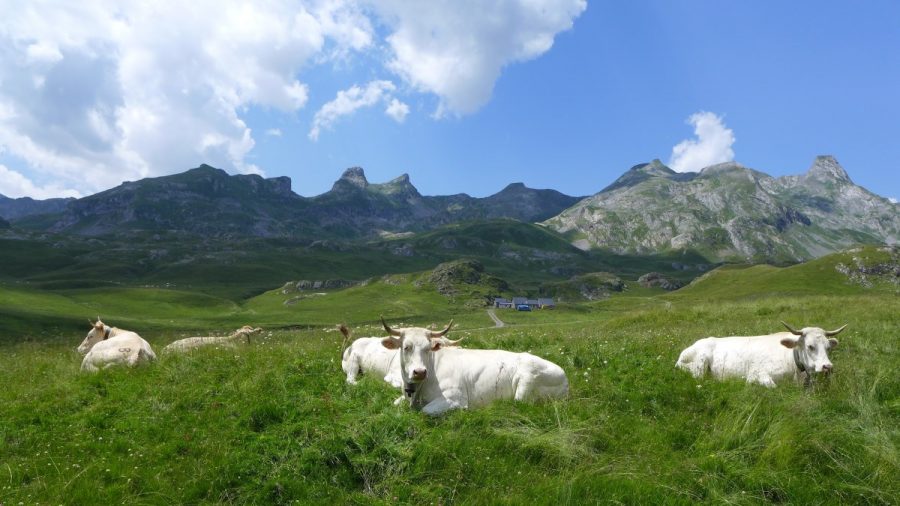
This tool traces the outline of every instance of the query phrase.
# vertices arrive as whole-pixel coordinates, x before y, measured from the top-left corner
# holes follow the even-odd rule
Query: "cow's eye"
[[[809,345],[808,348],[809,351],[814,351],[815,347],[813,345]]]
[[[411,350],[411,346],[408,345],[404,347],[404,351],[409,352]]]

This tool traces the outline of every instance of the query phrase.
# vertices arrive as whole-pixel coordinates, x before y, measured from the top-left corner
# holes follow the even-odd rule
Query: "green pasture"
[[[0,504],[397,504],[765,504],[895,504],[900,502],[900,315],[900,299],[891,283],[862,288],[832,274],[837,257],[786,268],[722,268],[675,292],[633,291],[602,301],[565,305],[551,311],[496,311],[508,326],[494,329],[484,309],[468,309],[412,282],[381,281],[284,304],[292,295],[273,290],[249,299],[232,300],[188,291],[133,287],[46,291],[7,282],[0,293]],[[364,378],[358,386],[346,385],[340,366],[341,337],[332,325],[346,321],[357,335],[380,335],[376,320],[381,313],[397,324],[441,325],[453,317],[461,324],[453,337],[466,336],[465,347],[530,351],[564,367],[572,386],[568,399],[534,404],[505,401],[432,419],[390,402],[399,394],[377,378]],[[807,389],[791,383],[770,390],[738,381],[697,380],[673,367],[679,352],[696,339],[712,335],[750,335],[780,331],[780,319],[797,326],[847,327],[831,356],[836,372]],[[85,318],[99,313],[108,323],[137,330],[159,351],[168,342],[196,331],[224,332],[248,322],[268,329],[250,344],[230,349],[205,349],[185,356],[161,356],[156,363],[133,369],[110,369],[94,375],[78,373],[81,357],[72,350],[88,330]]]

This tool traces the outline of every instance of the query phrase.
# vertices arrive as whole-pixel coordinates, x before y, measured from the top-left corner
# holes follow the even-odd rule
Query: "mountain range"
[[[69,203],[75,200],[74,198],[54,198],[42,200],[36,200],[29,197],[15,198],[10,198],[0,194],[0,218],[8,220],[13,220],[27,216],[33,215],[62,212]]]
[[[590,197],[572,197],[553,190],[537,190],[516,182],[490,197],[478,198],[467,195],[422,196],[405,174],[385,183],[369,183],[362,168],[348,168],[328,192],[311,198],[293,194],[289,177],[264,178],[257,175],[233,175],[206,165],[178,174],[130,182],[81,199],[0,199],[0,215],[20,229],[84,236],[121,236],[162,232],[209,237],[357,240],[398,239],[455,223],[507,218],[541,225],[565,236],[577,247],[640,255],[695,250],[712,261],[735,260],[793,261],[816,257],[858,243],[896,243],[900,237],[900,207],[855,184],[832,156],[818,156],[806,174],[776,178],[733,162],[710,166],[697,173],[676,173],[658,160],[631,168],[610,185]]]
[[[429,230],[443,225],[464,221],[508,218],[528,222],[546,220],[582,199],[551,190],[535,190],[516,182],[490,197],[477,198],[464,194],[444,196],[422,196],[411,183],[408,174],[382,184],[369,183],[362,168],[348,168],[327,193],[307,198],[291,192],[291,181],[288,177],[264,178],[257,175],[228,175],[225,171],[204,165],[183,173],[126,183],[108,190],[70,202],[59,213],[18,215],[22,227],[52,232],[90,236],[168,231],[227,237],[264,237],[358,239]]]
[[[860,243],[896,243],[900,237],[900,206],[855,184],[832,156],[818,156],[805,174],[776,178],[733,162],[714,165],[695,173],[676,173],[657,160],[634,167],[602,191],[581,201],[543,224],[565,235],[582,249],[601,248],[620,253],[641,254],[692,249],[711,259],[774,260],[794,261],[817,257]]]

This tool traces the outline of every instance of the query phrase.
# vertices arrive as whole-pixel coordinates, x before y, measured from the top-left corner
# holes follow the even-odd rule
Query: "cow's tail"
[[[349,328],[343,323],[338,326],[338,330],[343,334],[344,338],[341,345],[341,357],[342,361],[347,360],[349,352],[349,348],[347,344],[351,338],[351,334]]]

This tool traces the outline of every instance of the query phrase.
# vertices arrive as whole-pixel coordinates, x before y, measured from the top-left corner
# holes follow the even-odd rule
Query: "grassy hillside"
[[[317,280],[340,279],[360,281],[389,274],[420,272],[462,257],[477,259],[491,273],[504,279],[523,291],[536,295],[541,283],[565,280],[575,275],[591,272],[608,271],[632,280],[650,271],[658,271],[685,282],[704,272],[693,267],[707,265],[704,259],[694,254],[681,254],[670,256],[625,256],[599,252],[585,253],[571,246],[557,234],[541,227],[512,220],[497,220],[456,225],[410,237],[366,243],[341,243],[330,241],[294,241],[270,239],[226,240],[173,233],[137,233],[126,240],[118,237],[97,238],[33,235],[22,238],[18,232],[0,236],[0,282],[22,282],[36,288],[56,290],[112,286],[152,286],[204,292],[215,297],[241,301],[293,280]],[[673,265],[687,265],[688,270],[676,269]]]
[[[85,291],[51,295],[5,289],[2,308],[15,299],[20,308],[44,304],[73,314],[92,304],[131,312],[134,324],[157,349],[182,333],[164,317],[230,328],[229,319],[215,320],[215,314],[236,314],[235,323],[250,314],[265,322],[305,321],[330,328],[276,330],[239,349],[205,349],[191,356],[163,357],[151,366],[84,376],[78,373],[79,356],[72,351],[87,325],[70,341],[0,343],[0,503],[353,503],[516,504],[659,503],[896,503],[900,493],[900,396],[897,294],[887,287],[859,288],[811,264],[778,270],[721,269],[680,292],[630,292],[605,300],[534,313],[497,312],[511,326],[490,329],[484,311],[467,311],[400,279],[389,279],[284,306],[286,296],[274,290],[242,304],[162,291],[154,293],[170,309],[140,311],[143,292],[124,290],[112,298]],[[529,351],[563,365],[572,386],[567,400],[529,404],[503,402],[434,419],[390,405],[397,393],[375,377],[353,387],[345,384],[339,365],[340,335],[329,327],[336,319],[352,323],[357,335],[378,335],[373,319],[382,312],[408,324],[441,323],[452,315],[463,322],[455,337],[468,336],[465,346]],[[695,380],[673,366],[679,351],[698,338],[710,335],[755,334],[780,330],[778,321],[829,327],[850,323],[831,355],[836,373],[808,390],[790,383],[771,390],[734,381]],[[818,291],[796,288],[812,282],[826,288]],[[52,320],[50,311],[28,315]]]

